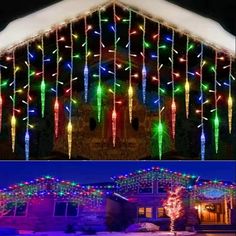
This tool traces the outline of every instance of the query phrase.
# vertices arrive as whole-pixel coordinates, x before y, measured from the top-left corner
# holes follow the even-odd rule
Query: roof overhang
[[[224,30],[220,24],[212,20],[175,5],[164,0],[121,0],[117,1],[111,0],[64,0],[41,10],[11,22],[4,30],[0,32],[0,54],[26,43],[26,41],[34,39],[44,34],[54,31],[55,27],[60,27],[72,21],[76,21],[80,18],[90,14],[113,3],[131,9],[139,14],[142,14],[154,21],[160,22],[162,24],[174,29],[182,34],[186,34],[196,40],[198,40],[215,49],[229,54],[234,57],[236,56],[236,45],[235,36]]]

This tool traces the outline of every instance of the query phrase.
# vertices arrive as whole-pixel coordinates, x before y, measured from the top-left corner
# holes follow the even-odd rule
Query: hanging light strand
[[[46,87],[45,82],[45,59],[44,42],[44,38],[42,35],[41,39],[41,43],[42,59],[42,79],[40,88],[41,90],[41,114],[42,118],[44,118],[45,112],[45,91]]]
[[[133,95],[132,78],[132,69],[131,52],[131,29],[132,17],[132,13],[129,9],[129,20],[128,37],[128,60],[129,76],[129,86],[128,90],[129,108],[129,118],[130,124],[132,121],[133,105]]]
[[[112,120],[112,131],[113,147],[115,147],[116,143],[116,132],[117,120],[116,103],[116,65],[117,47],[117,30],[116,15],[116,11],[115,4],[113,4],[113,8],[114,30],[114,59],[113,72],[114,76],[113,91],[113,103]]]
[[[171,80],[172,84],[172,96],[171,113],[172,130],[172,138],[175,139],[175,133],[176,117],[176,111],[175,94],[175,89],[174,72],[174,39],[175,33],[173,29],[172,30],[172,38],[171,55],[171,74],[172,82]]]
[[[15,150],[15,146],[16,132],[16,118],[15,114],[16,94],[16,72],[18,71],[18,67],[16,67],[15,58],[15,51],[14,49],[12,53],[13,69],[13,88],[12,105],[12,109],[11,126],[11,130],[12,146],[12,151],[14,154]]]
[[[143,41],[142,58],[142,64],[143,62],[142,67],[142,92],[143,102],[145,105],[146,101],[146,86],[147,80],[146,82],[147,78],[146,79],[147,75],[147,74],[145,62],[145,46],[146,44],[145,39],[146,23],[146,19],[144,16],[143,21],[144,19],[142,31],[143,31]]]
[[[203,82],[202,84],[203,78],[203,67],[204,65],[203,60],[204,46],[201,42],[200,62],[200,91],[201,109],[200,113],[201,117],[201,125],[200,123],[201,131],[200,141],[201,143],[201,160],[205,160],[205,144],[206,140],[204,130],[204,103]]]
[[[85,50],[85,57],[84,74],[84,97],[86,104],[88,100],[88,31],[89,29],[87,23],[87,18],[85,15],[84,19],[85,33],[85,44],[84,42]]]
[[[99,17],[99,78],[97,90],[97,99],[98,119],[99,124],[101,121],[101,115],[102,99],[102,95],[101,80],[102,60],[102,29],[101,14],[101,10],[98,11]]]
[[[188,61],[189,49],[189,38],[187,35],[186,50],[186,56],[185,60],[186,64],[186,73],[185,77],[186,75],[185,90],[185,100],[186,112],[186,116],[187,120],[189,116],[189,101],[190,87],[188,75],[188,70],[189,70],[188,66],[190,65],[188,65],[189,59]]]
[[[215,113],[214,124],[214,129],[215,145],[215,152],[218,153],[219,137],[219,125],[218,108],[218,100],[219,100],[217,96],[217,66],[218,54],[216,50],[215,53],[215,57],[214,74],[214,97],[215,105],[214,109]]]
[[[56,138],[58,138],[59,116],[59,109],[58,92],[58,88],[59,82],[58,84],[59,78],[59,65],[60,61],[59,43],[58,30],[56,27],[56,84],[55,95],[56,97],[54,105],[54,134]]]
[[[29,47],[29,43],[27,43],[27,102],[26,107],[27,105],[26,112],[26,123],[25,140],[25,158],[27,162],[29,159],[29,149],[30,143],[29,126],[29,117],[30,109],[29,111],[30,97],[30,78],[31,74],[30,69],[31,65],[30,64],[30,56]]]
[[[163,131],[162,116],[161,111],[162,113],[161,102],[161,87],[160,68],[161,70],[160,63],[160,24],[158,24],[158,28],[157,45],[157,72],[158,90],[158,117],[159,121],[158,122],[158,142],[159,158],[161,161],[162,157],[162,153],[163,135]]]
[[[72,134],[73,130],[72,125],[72,103],[73,97],[72,99],[73,87],[73,53],[73,26],[71,22],[70,24],[70,38],[71,46],[70,44],[71,52],[71,56],[70,73],[70,93],[69,110],[69,120],[67,128],[68,138],[68,153],[69,159],[71,159],[72,143]]]
[[[232,131],[232,115],[233,101],[231,93],[232,93],[232,79],[231,81],[232,73],[232,59],[230,56],[229,72],[229,88],[228,103],[228,119],[229,131],[230,135]]]

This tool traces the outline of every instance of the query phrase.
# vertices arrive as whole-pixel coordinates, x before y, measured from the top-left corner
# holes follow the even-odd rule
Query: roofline
[[[155,22],[160,23],[166,27],[174,30],[182,35],[186,35],[196,41],[202,41],[205,45],[210,47],[215,50],[223,52],[227,54],[233,58],[236,58],[236,54],[235,45],[233,50],[227,49],[223,45],[218,47],[213,43],[209,42],[202,38],[196,35],[188,30],[184,30],[179,28],[175,25],[167,21],[160,17],[153,17],[150,12],[143,10],[138,9],[133,3],[131,3],[127,0],[101,0],[102,2],[95,7],[89,6],[87,8],[83,13],[80,13],[76,16],[59,23],[54,23],[54,25],[49,26],[50,29],[45,30],[41,30],[41,32],[38,32],[37,35],[31,37],[27,36],[23,42],[16,43],[12,46],[8,46],[4,48],[0,49],[1,50],[0,55],[4,54],[15,49],[15,48],[20,47],[24,45],[28,42],[33,41],[45,34],[50,34],[48,33],[54,32],[56,27],[62,27],[72,22],[77,21],[86,16],[92,14],[100,9],[105,8],[110,5],[115,4],[121,7],[127,8],[134,12],[138,14],[145,15],[145,17]],[[200,17],[210,24],[210,22],[216,26],[217,22],[207,18],[195,13],[171,3],[166,1],[160,0],[160,2],[165,4],[169,4],[168,7],[172,5],[179,8],[182,13],[186,15],[190,13],[199,17]],[[35,12],[31,14],[13,21],[2,31],[0,33],[0,38],[2,33],[3,33],[13,26],[19,20],[26,19],[35,14]],[[37,13],[43,12],[43,10],[48,9],[54,6],[59,8],[65,2],[63,1],[52,5],[48,7],[42,9],[36,12]],[[230,33],[224,30],[228,37],[234,36],[230,34]]]

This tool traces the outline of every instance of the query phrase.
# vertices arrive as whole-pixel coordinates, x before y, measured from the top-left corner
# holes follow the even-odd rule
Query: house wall
[[[95,228],[98,230],[104,230],[105,226],[105,201],[101,206],[92,208],[84,206],[79,206],[78,216],[74,217],[64,216],[54,216],[54,208],[55,202],[53,198],[47,197],[49,198],[37,199],[31,199],[28,203],[27,211],[26,216],[3,216],[0,221],[0,226],[7,226],[14,227],[18,229],[41,231],[60,230],[64,231],[68,224],[73,224],[76,229],[91,228]]]
[[[117,121],[116,148],[113,148],[111,126],[111,110],[108,105],[108,109],[104,104],[104,121],[99,124],[97,122],[94,130],[90,130],[90,118],[94,118],[96,123],[97,114],[93,110],[91,106],[86,104],[81,104],[78,114],[72,117],[73,127],[73,137],[72,152],[72,157],[81,157],[93,160],[103,159],[110,160],[136,160],[148,157],[153,154],[150,149],[151,141],[150,134],[153,121],[157,120],[157,114],[147,111],[146,107],[138,103],[136,90],[133,101],[133,118],[138,118],[139,126],[137,130],[133,128],[129,121],[129,115],[128,107],[123,106],[117,111],[118,115]],[[54,151],[66,154],[68,152],[67,147],[67,136],[66,132],[62,132],[58,139],[54,142]],[[66,118],[61,118],[61,123],[66,122]],[[66,127],[66,123],[65,126],[61,125],[62,127]]]
[[[136,204],[124,200],[118,199],[110,199],[108,198],[106,202],[106,222],[108,229],[108,230],[115,231],[125,230],[129,225],[135,222],[136,214]]]

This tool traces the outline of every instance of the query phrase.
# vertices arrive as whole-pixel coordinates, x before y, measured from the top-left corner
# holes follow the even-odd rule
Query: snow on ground
[[[115,236],[169,236],[174,235],[168,232],[164,232],[159,231],[161,232],[149,233],[131,233],[113,232],[100,232],[95,235],[102,236],[110,236],[108,235]],[[74,236],[85,235],[81,233],[70,234],[66,234],[62,232],[43,232],[30,234],[29,232],[25,232],[25,234],[21,234],[19,235],[35,236],[33,235],[40,236],[67,236],[69,235]],[[178,231],[177,234],[177,236],[186,236],[197,235],[194,233],[190,232]]]
[[[205,41],[205,43],[210,44],[235,56],[236,52],[235,47],[235,36],[224,30],[220,24],[212,20],[175,5],[164,0],[119,0],[118,3],[134,8],[149,14],[154,18],[163,20],[165,22],[176,26],[181,31],[188,32],[192,36]],[[101,7],[105,4],[111,3],[115,0],[64,0],[46,8],[14,21],[9,24],[4,30],[0,32],[0,52],[6,50],[47,31],[51,30],[55,27],[79,16],[82,16],[99,7]]]

